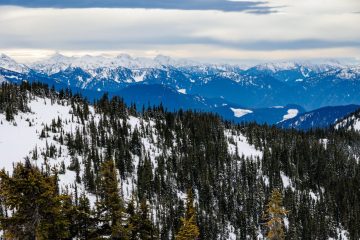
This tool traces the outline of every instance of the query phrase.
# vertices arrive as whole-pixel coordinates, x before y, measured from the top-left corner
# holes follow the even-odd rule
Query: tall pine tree
[[[118,184],[118,180],[115,168],[114,161],[110,160],[103,162],[101,169],[100,184],[99,193],[99,198],[100,198],[96,204],[97,208],[97,214],[98,220],[101,224],[99,231],[100,234],[104,236],[111,236],[112,239],[128,239],[128,232],[125,226],[123,219],[124,212],[123,201],[120,195]]]
[[[267,215],[267,220],[266,225],[268,229],[268,232],[266,236],[268,240],[281,240],[285,239],[284,227],[283,220],[286,215],[288,212],[282,205],[282,196],[281,192],[277,189],[274,189],[271,194],[271,196],[268,204],[267,205],[266,213]]]
[[[177,235],[176,236],[176,240],[192,240],[197,239],[200,234],[199,229],[196,222],[196,211],[193,205],[193,196],[191,188],[187,191],[186,208],[185,216],[181,218],[182,225]]]

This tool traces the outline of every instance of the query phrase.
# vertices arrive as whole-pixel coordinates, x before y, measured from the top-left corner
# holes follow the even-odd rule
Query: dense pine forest
[[[16,125],[16,116],[32,116],[31,101],[48,98],[47,104],[69,107],[68,118],[55,117],[50,124],[45,124],[37,137],[46,142],[46,148],[35,147],[31,154],[13,165],[13,170],[5,169],[0,172],[0,227],[6,239],[210,239],[279,239],[269,237],[269,201],[282,198],[283,214],[281,221],[284,230],[283,239],[360,239],[360,133],[347,128],[334,128],[304,132],[254,124],[235,124],[224,121],[218,116],[208,113],[185,111],[169,112],[161,106],[127,106],[120,97],[109,98],[107,94],[92,103],[67,89],[58,91],[43,84],[25,82],[20,85],[2,83],[0,91],[0,114],[6,116],[0,125],[10,123]],[[6,154],[0,153],[0,162],[6,161]],[[244,146],[253,148],[250,154]],[[29,128],[35,123],[28,119]]]

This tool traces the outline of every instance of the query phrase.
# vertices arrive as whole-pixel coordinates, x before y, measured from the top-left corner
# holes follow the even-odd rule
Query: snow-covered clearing
[[[58,170],[63,162],[66,168],[70,165],[71,159],[67,150],[66,146],[61,145],[52,138],[59,137],[59,133],[54,133],[48,132],[49,136],[44,138],[40,138],[41,132],[46,125],[50,126],[53,119],[57,120],[59,117],[62,121],[63,125],[62,127],[65,132],[72,132],[80,125],[75,116],[73,119],[71,112],[71,107],[67,101],[53,102],[47,98],[34,97],[28,104],[32,112],[28,113],[20,113],[15,116],[13,121],[9,122],[5,120],[5,115],[0,113],[0,169],[4,169],[11,174],[13,170],[13,166],[18,162],[23,162],[26,156],[32,158],[35,148],[38,154],[38,159],[32,162],[40,168],[45,167],[45,160],[39,153],[45,152],[46,148],[53,145],[59,150],[61,147],[61,156],[58,151],[57,159],[47,158],[46,163],[49,167],[56,167]],[[64,190],[73,191],[71,187],[75,185],[76,173],[66,169],[65,174],[59,174],[60,187]],[[79,192],[86,190],[80,183],[77,187]],[[91,203],[93,204],[95,200],[90,193],[88,196]],[[82,160],[80,155],[78,158],[81,163]],[[93,108],[90,107],[90,110],[93,114]]]
[[[228,148],[230,154],[236,154],[236,150],[240,156],[243,155],[246,157],[252,157],[256,158],[257,157],[261,158],[263,153],[255,148],[255,146],[249,144],[247,141],[246,137],[241,134],[237,135],[233,135],[233,133],[229,130],[225,130],[225,134],[228,138],[229,139],[231,138],[235,141],[232,144],[233,140],[229,141]]]
[[[50,145],[50,139],[40,139],[40,134],[45,125],[50,125],[53,119],[57,119],[59,117],[64,121],[68,121],[68,125],[63,127],[67,130],[75,129],[75,125],[71,121],[71,114],[69,114],[71,107],[65,104],[63,105],[56,103],[52,104],[50,99],[44,99],[36,97],[29,104],[32,113],[20,113],[15,116],[15,120],[10,122],[5,120],[5,115],[0,114],[0,153],[1,151],[0,160],[0,168],[5,168],[6,170],[11,172],[13,163],[21,161],[33,151],[36,146],[39,149],[45,148],[47,140]]]

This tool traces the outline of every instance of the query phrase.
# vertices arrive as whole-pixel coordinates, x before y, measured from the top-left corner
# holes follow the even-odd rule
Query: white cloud
[[[270,0],[270,6],[283,6],[274,14],[257,15],[240,12],[166,10],[156,9],[64,9],[5,7],[0,7],[0,51],[25,60],[44,56],[56,50],[71,54],[91,53],[96,54],[104,53],[113,54],[120,52],[128,52],[134,55],[151,56],[161,53],[177,57],[187,57],[201,59],[211,58],[211,60],[233,60],[307,58],[360,58],[360,29],[357,23],[360,22],[360,14],[352,13],[360,8],[360,2],[356,0],[303,0],[299,1],[287,0]]]

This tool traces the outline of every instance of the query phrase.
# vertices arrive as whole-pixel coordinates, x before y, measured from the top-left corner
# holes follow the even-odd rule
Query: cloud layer
[[[217,0],[95,0],[91,1],[87,0],[64,0],[60,1],[46,0],[1,0],[0,5],[9,5],[33,8],[134,8],[157,9],[167,9],[190,10],[208,10],[231,11],[250,11],[253,13],[264,14],[273,12],[272,8],[264,5],[267,2],[259,1],[239,1]]]
[[[36,1],[0,0],[0,51],[17,56],[22,52],[24,57],[58,51],[76,54],[83,53],[105,53],[112,54],[123,52],[143,56],[151,56],[160,53],[178,57],[185,57],[214,60],[266,60],[298,58],[360,58],[360,26],[360,15],[353,12],[360,8],[360,0],[304,0],[300,1],[286,0],[271,0],[265,5],[257,1],[252,2],[215,0],[159,0],[133,1],[133,7],[140,6],[145,8],[124,8],[119,6],[111,8],[82,8],[86,2],[92,2],[93,6],[101,3],[97,1],[66,1],[56,6],[65,8],[39,8],[45,6],[55,7],[53,1]],[[252,14],[251,11],[273,11],[277,11],[270,14]],[[29,7],[1,6],[1,4],[25,5]],[[125,7],[131,1],[116,1]],[[107,6],[111,6],[115,1],[106,1]],[[180,9],[165,9],[167,4],[168,8],[175,8],[178,4]],[[78,4],[79,8],[66,8],[74,5]],[[240,10],[230,12],[231,7]]]

